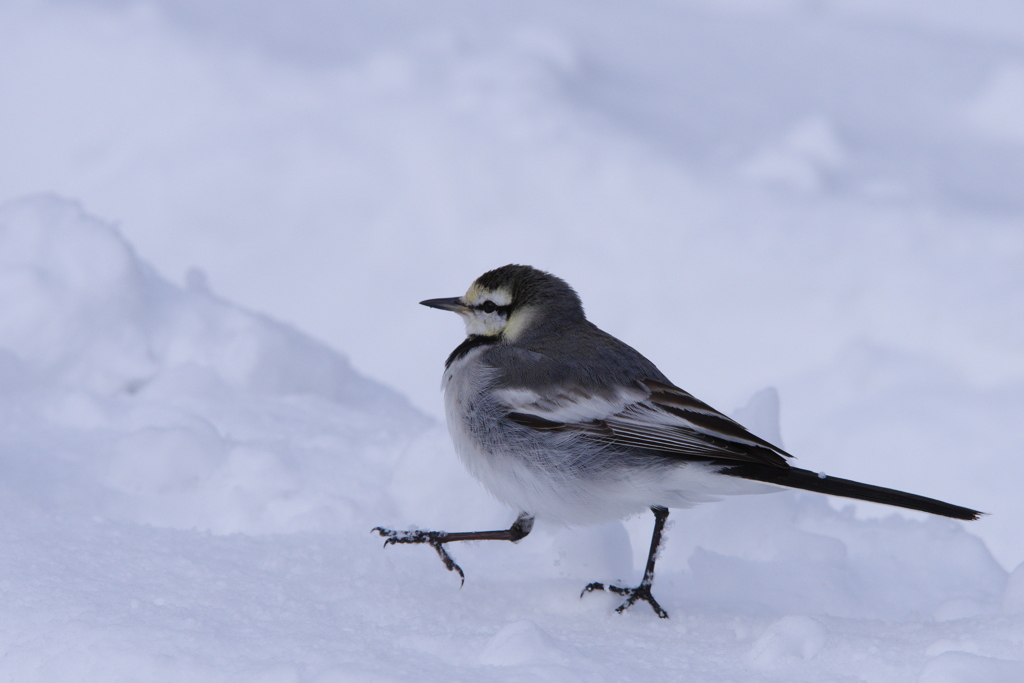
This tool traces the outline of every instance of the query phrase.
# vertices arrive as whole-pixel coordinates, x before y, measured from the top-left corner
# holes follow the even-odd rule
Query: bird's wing
[[[751,462],[778,467],[788,467],[788,453],[751,433],[741,425],[678,387],[652,380],[644,380],[631,387],[620,387],[617,391],[598,395],[581,389],[569,390],[563,388],[546,391],[518,388],[499,390],[498,398],[505,408],[509,419],[525,427],[541,431],[574,432],[585,438],[604,444],[654,451],[669,457],[716,461]]]

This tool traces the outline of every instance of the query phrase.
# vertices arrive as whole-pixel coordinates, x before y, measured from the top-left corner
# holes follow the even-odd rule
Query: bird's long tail
[[[750,463],[725,468],[719,473],[787,487],[895,506],[963,520],[975,520],[985,513],[914,494],[825,475],[794,467],[776,467]]]

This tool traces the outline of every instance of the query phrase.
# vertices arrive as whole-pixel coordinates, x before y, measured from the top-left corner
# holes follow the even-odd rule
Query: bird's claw
[[[433,547],[448,570],[456,572],[460,577],[460,588],[464,585],[465,575],[460,566],[452,559],[443,546],[447,535],[445,532],[417,530],[398,531],[376,526],[371,532],[376,531],[380,536],[385,538],[384,547],[394,544],[421,544],[425,543]]]
[[[627,600],[614,611],[621,614],[639,600],[647,602],[659,617],[665,619],[669,617],[668,613],[660,606],[651,593],[650,585],[643,584],[635,588],[626,588],[610,585],[606,587],[602,582],[592,582],[585,587],[581,593],[581,598],[588,593],[600,590],[607,590],[623,596],[627,596]]]
[[[393,530],[380,527],[376,527],[370,531],[372,532],[376,531],[380,536],[385,538],[384,546],[401,543],[431,543],[440,532],[432,532],[419,530],[401,531]]]

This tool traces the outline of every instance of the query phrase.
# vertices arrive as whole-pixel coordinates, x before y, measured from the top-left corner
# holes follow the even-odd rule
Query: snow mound
[[[271,394],[309,394],[345,404],[393,411],[405,418],[413,415],[403,397],[355,373],[343,356],[287,326],[221,301],[210,292],[200,271],[190,271],[185,290],[166,281],[138,257],[114,227],[88,215],[74,202],[43,195],[0,204],[0,345],[33,370],[65,385],[105,394],[139,392],[156,385],[180,380]]]
[[[773,623],[755,642],[748,656],[754,667],[765,669],[773,669],[791,659],[812,659],[822,650],[827,639],[827,629],[818,621],[809,617],[794,615],[789,615]]]
[[[34,196],[0,205],[0,408],[6,416],[0,434],[4,449],[0,464],[7,493],[30,505],[71,514],[90,514],[184,528],[257,532],[313,529],[347,519],[372,490],[358,475],[367,471],[353,455],[411,438],[432,423],[395,392],[356,373],[343,356],[289,327],[216,298],[194,272],[186,289],[169,283],[141,260],[114,227],[84,213],[78,204],[51,196]]]
[[[929,661],[918,679],[918,683],[972,683],[982,681],[989,683],[1018,683],[1024,679],[1024,662],[1006,660],[990,657],[985,657],[963,652],[947,652],[936,657]]]

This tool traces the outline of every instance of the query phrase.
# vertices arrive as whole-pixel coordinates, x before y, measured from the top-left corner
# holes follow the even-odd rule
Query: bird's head
[[[421,305],[459,313],[464,319],[468,336],[498,337],[504,341],[515,342],[540,329],[553,330],[585,319],[581,302],[577,294],[566,282],[551,274],[528,266],[510,264],[487,272],[476,279],[463,296],[422,301]]]

